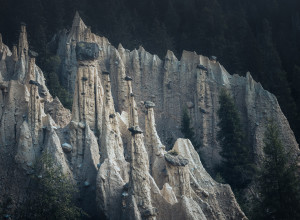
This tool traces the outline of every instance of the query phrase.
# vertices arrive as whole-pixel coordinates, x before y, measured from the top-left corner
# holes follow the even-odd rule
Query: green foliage
[[[185,138],[189,139],[192,143],[194,142],[194,138],[195,134],[193,128],[191,126],[190,118],[188,112],[189,111],[185,108],[183,111],[182,115],[181,124],[181,131],[184,136],[184,138]]]
[[[251,164],[251,153],[245,142],[245,135],[242,129],[240,122],[239,114],[237,109],[231,96],[223,89],[220,93],[219,99],[220,105],[218,112],[219,120],[220,120],[218,125],[220,129],[218,133],[218,140],[220,144],[221,148],[220,154],[222,157],[222,162],[220,168],[220,172],[225,181],[230,184],[234,191],[238,191],[243,189],[250,183],[252,174],[254,171]]]
[[[61,61],[59,57],[59,56],[54,55],[56,56],[49,56],[46,60],[45,58],[44,67],[44,72],[46,79],[46,83],[50,93],[53,97],[58,97],[63,105],[67,108],[71,110],[72,108],[72,97],[68,91],[63,87],[61,86],[58,75]]]
[[[214,180],[218,182],[219,183],[224,183],[222,184],[226,183],[224,179],[220,173],[218,171],[214,178]]]
[[[265,133],[264,148],[265,159],[259,177],[260,194],[261,200],[257,205],[255,212],[255,219],[295,220],[300,218],[300,197],[299,178],[297,174],[295,161],[291,155],[285,152],[281,141],[279,138],[279,132],[277,127],[272,120],[270,122]]]
[[[49,73],[49,72],[53,72],[57,73],[59,72],[59,68],[61,63],[61,60],[59,56],[55,55],[51,55],[49,54],[47,58],[46,60],[45,58],[45,62],[44,66],[43,71],[45,71]]]
[[[44,153],[36,164],[34,169],[34,173],[35,173],[32,177],[32,184],[33,188],[30,193],[29,197],[20,213],[20,219],[43,219],[52,220],[57,219],[61,220],[76,219],[80,219],[83,213],[81,209],[77,207],[74,203],[74,196],[77,191],[75,185],[71,182],[70,178],[63,174],[60,167],[56,164],[50,155],[46,153]]]

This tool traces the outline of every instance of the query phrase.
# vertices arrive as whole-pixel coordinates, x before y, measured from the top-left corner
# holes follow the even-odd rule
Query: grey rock
[[[217,57],[216,56],[212,56],[211,55],[210,60],[216,61],[217,59]]]
[[[99,207],[111,219],[119,219],[123,209],[126,216],[133,216],[125,219],[141,219],[141,216],[151,216],[155,214],[153,204],[160,212],[156,219],[207,219],[211,220],[224,219],[247,219],[239,207],[229,186],[216,183],[204,169],[197,153],[188,139],[179,139],[173,147],[179,155],[167,154],[159,139],[159,135],[165,139],[171,137],[175,138],[180,136],[180,122],[182,110],[190,100],[196,107],[189,112],[198,141],[203,142],[203,159],[212,167],[220,161],[219,144],[215,140],[218,122],[217,111],[219,106],[218,97],[220,89],[225,87],[231,92],[239,107],[244,106],[247,110],[240,116],[252,126],[248,133],[250,139],[255,141],[255,148],[258,162],[262,156],[263,135],[266,123],[264,119],[272,113],[279,125],[281,136],[285,144],[299,150],[285,117],[282,113],[275,97],[266,91],[247,74],[247,78],[228,74],[224,67],[210,59],[192,52],[184,51],[180,62],[170,50],[167,54],[166,62],[140,48],[131,52],[121,47],[115,49],[106,38],[92,35],[79,16],[75,17],[72,30],[60,38],[58,53],[62,60],[62,75],[66,88],[75,93],[71,119],[70,114],[57,102],[57,106],[46,88],[44,92],[48,94],[45,104],[40,99],[36,100],[37,93],[30,95],[27,90],[26,72],[6,73],[5,61],[0,63],[1,72],[5,80],[14,75],[20,75],[19,81],[4,81],[5,88],[0,90],[5,99],[0,99],[0,113],[4,118],[1,122],[0,145],[7,146],[15,141],[15,127],[17,136],[21,136],[18,157],[19,165],[23,165],[30,175],[31,168],[27,166],[28,162],[36,160],[36,144],[40,144],[40,149],[48,150],[69,176],[80,183],[79,186],[92,185],[88,190],[83,190],[84,197],[88,197],[85,193],[97,187],[95,194]],[[15,179],[25,175],[15,175],[16,169],[8,169],[6,164],[14,164],[6,148],[0,148],[0,156],[5,159],[0,161],[0,178],[4,176],[6,182],[0,184],[0,192],[9,193],[14,189],[21,193],[24,188],[23,179]],[[93,58],[76,62],[76,54],[73,48],[76,43],[84,40],[101,45],[102,51],[96,62],[90,62]],[[145,118],[140,103],[154,95],[156,107],[156,117],[153,109],[148,110]],[[145,135],[130,136],[127,128],[134,124],[145,128]],[[44,85],[44,76],[37,66],[29,79],[35,79],[40,85]],[[110,71],[111,83],[108,87],[99,74],[102,70]],[[75,148],[69,155],[64,154],[61,144],[67,141]],[[29,51],[26,37],[23,30],[21,41],[21,53]],[[196,67],[199,61],[204,67],[209,69],[209,74],[200,74]],[[21,122],[28,123],[28,132],[22,134],[20,126]],[[133,85],[125,82],[126,73],[134,77]],[[21,65],[26,70],[24,63],[28,63],[28,56],[22,54]],[[143,133],[141,129],[135,126],[129,129],[134,134]],[[46,132],[47,146],[39,142]],[[117,112],[115,120],[109,120],[108,115]],[[51,128],[56,125],[61,126],[58,130],[50,129],[46,131],[41,128]],[[93,88],[86,83],[82,83],[87,77]],[[54,121],[56,123],[46,123],[45,117]],[[94,132],[98,128],[99,134],[96,138],[90,127]],[[12,59],[9,55],[5,57],[9,63]],[[22,114],[29,115],[23,122]],[[131,155],[126,162],[124,156]],[[204,203],[196,198],[206,199]],[[136,97],[130,97],[133,91]],[[14,187],[5,187],[10,183]],[[206,114],[200,109],[206,109]],[[118,65],[113,64],[117,59]],[[109,72],[102,72],[106,76]]]
[[[145,210],[141,213],[142,217],[147,218],[147,217],[156,216],[158,213],[158,209],[154,207],[150,208]]]
[[[62,148],[65,153],[70,153],[72,150],[73,149],[71,145],[67,143],[63,143],[65,144],[62,144]]]
[[[206,71],[208,70],[206,67],[201,64],[198,64],[197,67],[197,69],[200,69]]]
[[[99,48],[98,44],[94,43],[82,42],[78,42],[76,46],[76,56],[77,60],[84,61],[90,60],[94,60],[98,58],[99,56]]]
[[[202,194],[205,198],[209,197],[209,193],[207,191],[203,191]]]
[[[40,86],[40,85],[37,81],[31,80],[30,79],[29,84],[33,85]]]
[[[132,133],[132,135],[138,134],[142,134],[143,132],[139,126],[133,126],[127,129]]]
[[[84,122],[79,122],[78,125],[79,128],[84,129],[86,125],[85,124]]]
[[[190,101],[186,103],[187,107],[187,108],[191,109],[195,107],[193,106],[195,106],[193,102]]]
[[[126,197],[129,196],[128,192],[123,192],[122,195],[122,197]]]
[[[147,109],[155,107],[155,104],[153,102],[149,101],[145,101],[144,104]]]
[[[38,53],[34,51],[30,50],[29,49],[29,53],[28,53],[31,58],[35,58],[38,57]]]
[[[173,155],[169,153],[168,153],[164,155],[166,161],[172,165],[175,166],[186,166],[189,162],[189,161],[180,155]]]
[[[132,81],[132,77],[128,76],[126,76],[125,79],[127,81]]]

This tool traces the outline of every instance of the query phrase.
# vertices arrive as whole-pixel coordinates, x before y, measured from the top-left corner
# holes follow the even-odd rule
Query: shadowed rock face
[[[178,139],[169,153],[159,137],[178,137],[181,109],[187,105],[203,148],[204,155],[211,165],[218,162],[218,145],[215,138],[217,129],[218,90],[225,87],[232,92],[242,112],[243,121],[248,127],[258,161],[262,155],[262,139],[266,118],[273,115],[278,121],[283,138],[297,154],[297,144],[286,120],[281,112],[275,97],[266,91],[250,77],[249,73],[246,78],[231,75],[217,62],[190,52],[184,52],[180,61],[169,51],[164,62],[140,48],[131,52],[119,46],[118,50],[111,46],[107,40],[91,33],[77,13],[68,36],[64,31],[60,39],[58,52],[63,60],[63,75],[74,93],[72,113],[64,108],[58,99],[53,99],[46,86],[42,72],[35,64],[35,57],[29,57],[26,27],[22,25],[18,49],[15,45],[12,53],[8,47],[1,42],[0,81],[0,200],[4,199],[5,195],[11,195],[14,206],[11,212],[21,206],[20,202],[25,198],[34,161],[40,157],[43,152],[48,152],[62,169],[77,184],[81,198],[81,206],[92,216],[99,216],[99,209],[110,219],[171,219],[178,220],[187,219],[212,220],[247,219],[237,203],[229,185],[220,184],[213,180],[203,167],[198,154],[188,139]]]
[[[94,60],[98,58],[99,56],[99,48],[97,44],[96,43],[78,42],[76,45],[76,54],[77,60],[81,61],[90,60]]]

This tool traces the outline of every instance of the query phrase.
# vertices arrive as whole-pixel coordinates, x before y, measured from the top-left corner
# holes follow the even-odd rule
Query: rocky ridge
[[[218,122],[217,111],[219,107],[219,91],[224,88],[231,93],[241,114],[241,118],[250,144],[253,148],[255,159],[258,164],[263,158],[263,137],[266,125],[269,119],[273,118],[278,125],[283,142],[286,148],[297,156],[299,149],[293,133],[286,118],[282,112],[275,96],[263,89],[260,83],[255,82],[248,72],[245,78],[237,75],[230,75],[214,56],[210,58],[192,52],[184,51],[179,61],[172,52],[168,51],[163,61],[158,56],[148,53],[142,46],[137,50],[130,51],[123,48],[121,44],[116,48],[104,37],[97,36],[91,32],[91,28],[86,26],[77,13],[74,19],[72,29],[68,32],[64,29],[52,40],[58,44],[57,53],[62,59],[61,73],[60,77],[69,91],[73,92],[77,73],[76,50],[76,42],[84,41],[97,44],[99,48],[99,56],[97,60],[97,69],[110,74],[112,94],[116,111],[120,112],[128,110],[128,89],[124,78],[129,77],[132,81],[132,91],[136,101],[140,127],[143,128],[147,125],[142,113],[145,112],[144,101],[149,100],[155,103],[156,111],[155,117],[157,122],[158,133],[163,143],[170,149],[177,138],[181,136],[180,127],[181,118],[183,109],[187,107],[203,159],[210,170],[220,162],[220,148],[217,140]]]
[[[35,64],[36,54],[28,49],[26,25],[22,23],[18,48],[14,46],[12,51],[0,41],[0,130],[0,199],[4,199],[7,194],[11,196],[16,210],[24,201],[35,161],[45,152],[49,153],[56,163],[60,165],[64,173],[74,180],[80,191],[81,205],[88,213],[97,216],[97,210],[103,211],[109,219],[247,219],[235,199],[229,186],[215,182],[204,169],[197,153],[189,140],[178,139],[171,152],[167,152],[159,137],[155,124],[154,107],[159,109],[160,102],[145,102],[137,104],[135,100],[141,94],[135,86],[135,75],[127,76],[126,67],[122,60],[126,58],[125,53],[121,54],[110,45],[107,49],[108,41],[93,34],[84,24],[77,13],[72,28],[66,39],[68,42],[64,46],[67,51],[64,69],[77,72],[75,76],[70,73],[70,80],[74,80],[74,93],[72,113],[64,108],[57,98],[53,99],[46,86],[42,71]],[[103,50],[109,51],[114,57],[109,64],[103,55]],[[80,51],[81,56],[76,56],[76,46],[81,43]],[[99,47],[99,53],[95,53],[94,48]],[[161,62],[157,57],[153,56],[157,62]],[[133,55],[138,59],[136,50]],[[108,72],[107,64],[111,67]]]

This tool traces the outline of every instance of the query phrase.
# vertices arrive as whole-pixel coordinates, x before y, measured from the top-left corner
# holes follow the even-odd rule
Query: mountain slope
[[[167,152],[160,140],[156,128],[152,102],[144,102],[144,106],[137,105],[134,94],[136,82],[130,77],[125,75],[125,69],[121,59],[112,59],[110,64],[103,56],[103,49],[118,57],[119,52],[109,45],[107,40],[93,35],[77,14],[71,31],[62,44],[66,51],[66,71],[71,70],[72,88],[74,92],[72,113],[64,108],[57,98],[53,99],[46,86],[42,71],[35,64],[37,54],[28,49],[26,26],[22,24],[18,47],[14,46],[12,50],[0,42],[0,102],[1,106],[0,131],[0,199],[3,201],[10,198],[13,204],[5,215],[18,218],[16,210],[20,209],[25,202],[31,185],[31,177],[36,175],[34,168],[35,161],[44,153],[49,154],[54,161],[79,189],[80,206],[92,216],[99,217],[101,210],[109,219],[247,219],[237,203],[229,185],[220,184],[213,180],[203,167],[199,157],[189,140],[178,139],[171,152]],[[106,68],[101,67],[101,62],[112,67],[109,74]],[[144,133],[140,128],[145,123]],[[144,118],[143,123],[139,123],[140,118]],[[118,72],[113,72],[113,67]]]
[[[127,75],[133,78],[132,86],[139,112],[142,113],[143,106],[142,102],[148,99],[156,103],[156,117],[158,132],[164,143],[174,142],[180,135],[180,123],[183,109],[187,107],[196,134],[204,160],[211,171],[219,161],[219,145],[216,139],[218,127],[217,111],[219,107],[218,99],[219,91],[223,88],[227,89],[233,96],[241,115],[242,122],[248,138],[249,145],[253,147],[253,153],[258,164],[262,158],[263,136],[267,121],[272,118],[277,122],[286,149],[290,149],[295,155],[298,150],[298,144],[286,118],[283,114],[274,95],[263,89],[260,83],[256,83],[248,72],[245,78],[229,74],[221,64],[215,60],[192,52],[184,51],[179,61],[172,52],[168,51],[163,61],[156,55],[150,54],[141,47],[137,50],[130,51],[125,49],[120,44],[117,49],[112,46],[107,39],[91,33],[91,29],[86,26],[77,13],[74,19],[72,28],[68,34],[65,30],[55,39],[59,46],[57,52],[62,61],[62,70],[60,76],[64,85],[69,91],[73,92],[77,73],[75,42],[84,41],[97,43],[100,49],[97,69],[110,73],[112,86],[112,93],[116,110],[121,113],[129,105],[126,101],[127,89],[123,79]],[[144,117],[140,114],[139,120],[142,127],[144,127]]]

